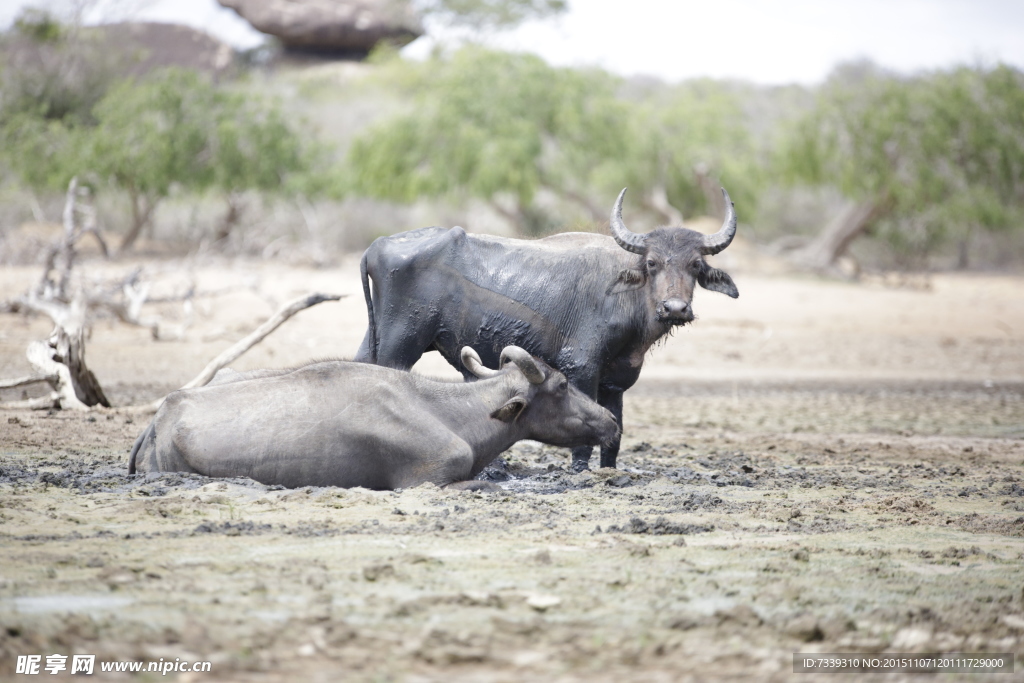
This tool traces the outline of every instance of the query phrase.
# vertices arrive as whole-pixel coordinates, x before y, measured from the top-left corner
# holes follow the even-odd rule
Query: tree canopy
[[[587,206],[586,191],[593,177],[622,154],[625,108],[614,97],[615,80],[605,73],[553,68],[535,56],[489,51],[470,46],[451,55],[437,56],[421,64],[401,64],[403,82],[415,101],[410,111],[377,125],[354,142],[349,155],[354,193],[408,202],[422,196],[472,196],[482,198],[528,229],[528,210],[538,190],[544,188]],[[500,195],[509,195],[515,202],[511,209],[499,202]]]
[[[830,244],[819,243],[812,258],[824,266],[836,258],[855,236],[873,227],[898,250],[922,255],[948,239],[965,239],[973,230],[1006,228],[1019,220],[1024,208],[1024,75],[1009,67],[963,68],[904,79],[863,65],[838,71],[820,91],[815,109],[797,122],[783,151],[782,166],[792,180],[835,186],[862,209],[850,212],[846,225],[835,224]]]
[[[353,142],[348,159],[354,193],[401,201],[443,196],[482,198],[529,233],[538,232],[534,196],[543,189],[582,209],[588,220],[605,221],[612,199],[624,185],[631,187],[631,200],[641,202],[672,224],[683,219],[671,201],[690,213],[720,211],[719,180],[726,175],[741,196],[753,196],[756,181],[751,141],[738,95],[711,82],[657,89],[657,96],[626,96],[623,81],[600,70],[556,69],[534,56],[466,47],[452,54],[436,56],[422,64],[397,63],[398,81],[409,90],[415,104],[406,112],[379,124]]]
[[[267,192],[286,189],[287,175],[305,170],[310,159],[306,145],[275,104],[250,94],[215,85],[209,78],[188,70],[168,69],[143,80],[125,80],[110,88],[89,112],[88,118],[49,119],[33,111],[20,112],[4,121],[0,134],[5,144],[5,161],[29,187],[60,189],[72,175],[81,175],[98,186],[108,185],[126,192],[131,202],[131,225],[122,243],[122,249],[130,248],[150,219],[157,204],[175,188],[200,192],[213,189],[229,197],[229,223],[219,231],[224,237],[238,211],[231,198],[247,188]]]
[[[628,129],[624,134],[626,150],[619,166],[623,173],[612,182],[606,183],[605,192],[617,191],[615,185],[628,185],[646,207],[654,211],[670,223],[677,224],[686,216],[704,214],[723,215],[721,186],[725,184],[734,200],[750,208],[756,199],[761,169],[742,103],[742,93],[726,84],[705,79],[668,87],[663,86],[629,103]]]
[[[0,39],[0,162],[29,188],[63,191],[70,177],[129,196],[132,224],[123,244],[130,246],[164,197],[177,192],[215,192],[227,198],[228,210],[217,237],[230,233],[246,191],[344,195],[410,203],[425,197],[460,204],[470,199],[483,200],[525,234],[535,235],[572,224],[605,222],[613,196],[628,186],[627,209],[672,225],[697,215],[722,213],[720,186],[728,187],[744,221],[758,226],[757,234],[824,227],[794,258],[816,268],[829,268],[858,235],[870,234],[906,265],[972,242],[990,250],[992,239],[975,237],[1024,225],[1024,74],[1008,66],[974,66],[900,77],[864,62],[840,66],[821,87],[776,89],[704,78],[675,84],[642,78],[623,79],[596,68],[557,68],[532,55],[497,51],[471,45],[458,49],[439,49],[422,63],[403,59],[393,50],[381,49],[371,66],[314,87],[293,72],[270,75],[265,83],[288,91],[323,111],[318,123],[346,152],[331,167],[314,133],[243,79],[216,83],[197,73],[172,69],[125,81],[100,47],[44,12],[26,12]],[[422,0],[420,10],[465,26],[492,28],[564,11],[564,0]]]

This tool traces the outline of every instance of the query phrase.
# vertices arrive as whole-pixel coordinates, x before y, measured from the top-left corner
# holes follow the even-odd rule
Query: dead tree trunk
[[[644,198],[644,203],[649,207],[661,215],[668,221],[668,225],[675,226],[682,226],[684,218],[681,212],[668,201],[666,187],[661,183],[657,183]]]
[[[243,208],[241,197],[236,192],[228,192],[226,198],[227,210],[215,234],[214,239],[214,243],[222,243],[226,242],[232,233],[241,216]]]
[[[122,241],[118,249],[118,254],[123,254],[131,249],[141,234],[142,230],[149,222],[157,203],[157,199],[151,199],[133,190],[131,194],[131,202],[132,224]]]
[[[79,401],[87,406],[99,405],[110,408],[110,403],[94,373],[88,367],[85,360],[85,331],[83,314],[82,325],[76,325],[65,328],[56,327],[47,342],[53,350],[52,360],[67,367],[75,394]]]
[[[40,374],[46,375],[57,396],[61,408],[84,409],[98,404],[109,407],[109,403],[93,373],[88,369],[85,360],[86,303],[82,294],[71,295],[71,272],[75,262],[77,240],[88,231],[95,234],[101,245],[105,245],[95,225],[95,212],[89,207],[80,207],[77,202],[78,182],[75,176],[69,183],[63,215],[64,238],[53,250],[58,256],[48,259],[46,272],[35,294],[26,301],[28,306],[48,315],[56,326],[47,341],[31,343],[27,351],[28,360]],[[59,278],[55,284],[50,279],[50,271],[59,260],[61,265]],[[85,223],[81,229],[77,226],[76,211],[85,214]],[[37,298],[45,295],[52,286],[45,303]]]
[[[514,208],[510,209],[503,206],[501,202],[492,197],[488,202],[489,206],[497,213],[511,223],[517,231],[524,234],[528,232],[528,228],[526,219],[518,201],[514,201]]]
[[[86,410],[95,405],[111,406],[95,376],[85,363],[84,329],[80,327],[72,327],[70,331],[58,324],[47,340],[34,342],[29,345],[26,355],[30,363],[54,389],[51,398],[54,406],[63,409]]]
[[[4,407],[55,407],[85,411],[94,405],[110,406],[95,375],[88,369],[85,359],[86,297],[79,289],[72,295],[71,273],[76,259],[75,245],[82,235],[90,231],[105,245],[95,225],[95,214],[90,207],[79,207],[77,203],[78,187],[77,177],[70,180],[63,215],[64,237],[51,248],[47,256],[43,275],[35,289],[15,302],[19,308],[44,314],[54,322],[55,327],[48,339],[30,343],[25,353],[36,374],[33,378],[21,378],[14,386],[38,382],[50,383],[52,391],[49,397],[11,404],[0,404]],[[76,222],[76,212],[85,214],[85,225],[80,229]],[[7,386],[12,383],[4,382],[0,386]]]
[[[713,216],[720,219],[724,217],[725,213],[724,199],[720,192],[721,185],[716,179],[712,177],[709,165],[703,162],[698,162],[693,168],[694,175],[698,185],[705,197],[707,205],[708,212]]]
[[[798,265],[815,270],[829,270],[833,268],[838,258],[843,255],[854,239],[863,234],[880,215],[880,209],[875,202],[861,202],[850,205],[836,216],[823,230],[818,236],[805,246],[792,252],[789,259]]]
[[[85,359],[85,306],[80,296],[68,306],[41,301],[30,295],[22,301],[25,308],[45,314],[55,322],[54,330],[46,340],[31,342],[26,351],[26,357],[36,374],[19,380],[0,382],[0,387],[9,388],[36,383],[48,383],[52,390],[49,396],[28,401],[0,404],[3,408],[56,408],[76,410],[86,410],[95,405],[110,406],[100,384],[87,365]]]

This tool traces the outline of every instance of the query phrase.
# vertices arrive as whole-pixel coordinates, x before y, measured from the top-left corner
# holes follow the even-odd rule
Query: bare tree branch
[[[90,206],[83,206],[78,209],[85,216],[85,220],[79,236],[92,233],[100,248],[104,258],[109,258],[109,248],[104,239],[97,226],[97,213],[94,207]]]
[[[41,383],[48,383],[56,380],[56,376],[36,374],[34,375],[8,380],[0,380],[0,389],[9,389]]]
[[[39,298],[64,302],[69,300],[69,288],[71,284],[71,275],[77,254],[76,245],[83,235],[92,234],[98,242],[105,258],[108,254],[107,246],[97,226],[96,210],[91,206],[78,204],[77,199],[80,190],[77,176],[71,179],[68,187],[64,209],[62,213],[63,237],[50,246],[45,258],[43,271],[35,291]],[[76,214],[84,215],[84,221],[80,227],[76,220]]]
[[[59,395],[55,392],[51,392],[48,396],[16,401],[0,402],[0,409],[7,410],[39,410],[59,407]]]
[[[802,247],[789,253],[789,260],[800,267],[826,272],[834,270],[836,262],[845,252],[853,240],[868,229],[881,213],[880,205],[872,202],[850,203],[843,211],[836,215],[819,235]]]
[[[34,408],[59,407],[64,409],[87,410],[96,405],[110,406],[100,384],[85,362],[85,336],[90,312],[105,309],[124,322],[150,329],[154,339],[181,338],[193,319],[192,298],[196,295],[194,282],[182,298],[185,311],[185,322],[169,333],[163,329],[160,317],[142,317],[142,307],[147,302],[150,284],[140,281],[141,269],[135,269],[113,287],[103,288],[93,285],[88,293],[81,283],[71,281],[76,254],[75,245],[82,235],[91,232],[106,247],[96,228],[94,210],[78,206],[77,198],[79,191],[76,177],[69,184],[63,213],[64,237],[52,246],[45,261],[43,275],[36,287],[24,295],[6,303],[7,310],[36,312],[48,316],[56,326],[47,340],[31,342],[26,351],[27,358],[35,371],[34,375],[0,382],[0,390],[44,382],[49,383],[54,391],[47,397],[0,404],[4,408]],[[289,302],[252,333],[220,354],[194,379],[183,388],[206,385],[218,371],[257,344],[297,312],[325,301],[336,301],[345,296],[316,293]],[[158,408],[163,399],[136,409],[154,412]],[[76,223],[76,213],[84,215],[85,221],[81,227]]]
[[[683,216],[681,212],[668,201],[666,187],[661,183],[657,183],[651,190],[646,197],[643,198],[645,204],[666,218],[670,226],[683,226]]]
[[[204,386],[211,381],[217,372],[238,358],[257,344],[295,314],[305,309],[326,301],[336,301],[348,295],[314,293],[294,300],[281,307],[273,316],[244,338],[237,342],[214,358],[195,378],[183,386],[182,389]],[[151,403],[136,408],[144,412],[156,412],[165,398],[161,398]]]
[[[216,372],[235,360],[261,341],[278,327],[295,314],[302,310],[326,301],[336,301],[348,295],[341,295],[314,293],[294,300],[281,308],[268,320],[247,336],[230,347],[216,357],[192,380],[181,388],[191,388],[205,385],[212,379]]]

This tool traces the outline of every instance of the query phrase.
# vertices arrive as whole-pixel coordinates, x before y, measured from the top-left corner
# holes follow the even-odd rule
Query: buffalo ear
[[[646,275],[642,270],[630,268],[621,270],[617,278],[608,289],[607,294],[617,293],[634,290],[642,286],[646,283]]]
[[[526,400],[518,396],[514,396],[498,409],[491,413],[490,417],[494,418],[507,423],[515,421],[525,408],[527,404]]]
[[[722,293],[733,298],[738,298],[738,290],[730,276],[726,272],[709,266],[704,266],[698,275],[697,279],[699,284],[705,289]]]

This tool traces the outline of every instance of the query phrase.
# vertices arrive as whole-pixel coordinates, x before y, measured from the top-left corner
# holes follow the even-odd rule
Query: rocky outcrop
[[[193,69],[217,76],[231,71],[236,55],[230,46],[201,31],[182,25],[152,22],[123,22],[82,27],[74,31],[68,31],[57,39],[41,40],[11,32],[0,43],[0,62],[8,67],[7,80],[16,75],[23,86],[9,86],[8,95],[14,97],[20,92],[29,97],[50,97],[63,92],[50,115],[59,115],[61,103],[75,102],[87,111],[106,91],[112,81],[127,76],[143,76],[154,70],[170,67]]]
[[[422,35],[423,31],[420,21],[407,0],[217,0],[221,5],[234,10],[258,30],[277,37],[287,50],[353,57],[364,57],[380,41],[403,45]]]
[[[153,22],[125,22],[88,27],[84,35],[102,44],[111,56],[116,55],[121,70],[131,75],[141,75],[157,69],[171,66],[194,69],[216,74],[228,69],[234,63],[234,53],[231,47],[206,33],[183,25]]]

